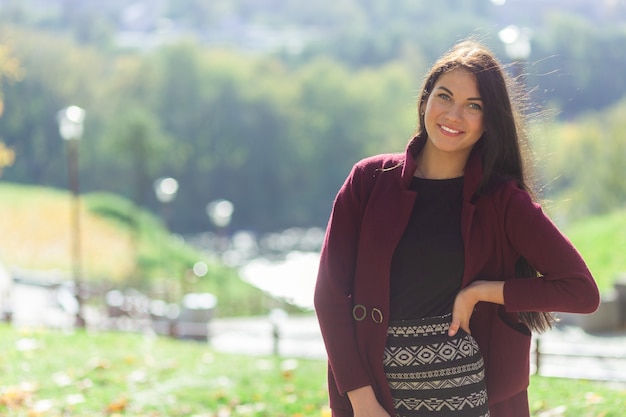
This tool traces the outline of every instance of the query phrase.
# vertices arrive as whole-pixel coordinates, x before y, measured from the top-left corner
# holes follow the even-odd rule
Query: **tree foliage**
[[[590,112],[575,122],[566,122],[552,125],[538,137],[537,149],[541,152],[542,180],[547,186],[547,194],[551,200],[560,202],[554,207],[555,215],[562,222],[568,222],[590,215],[607,213],[626,206],[626,184],[623,179],[626,168],[626,141],[623,134],[626,128],[626,121],[623,116],[626,111],[626,99],[616,105],[600,112]]]
[[[5,171],[4,180],[63,188],[67,188],[65,151],[55,120],[57,112],[71,103],[87,109],[85,136],[80,145],[81,191],[106,191],[124,195],[157,213],[160,208],[151,188],[155,178],[174,176],[180,185],[170,225],[179,233],[204,231],[211,227],[205,208],[210,201],[225,198],[236,205],[232,227],[262,232],[294,226],[324,226],[335,193],[354,162],[372,153],[401,151],[415,129],[416,97],[424,73],[432,61],[455,41],[473,33],[479,33],[501,57],[503,48],[495,42],[494,22],[501,18],[489,3],[449,0],[428,5],[407,0],[390,3],[362,0],[348,0],[301,3],[272,1],[217,1],[209,3],[191,0],[166,3],[162,13],[199,31],[205,26],[203,34],[141,51],[113,48],[110,35],[86,32],[80,37],[59,23],[92,13],[97,9],[62,10],[45,24],[23,13],[20,28],[2,23],[0,45],[13,45],[11,58],[22,62],[23,80],[2,85],[7,106],[0,128],[0,136],[15,153],[15,164]],[[560,110],[562,115],[535,140],[545,141],[551,164],[541,172],[552,196],[570,196],[574,189],[594,201],[567,210],[570,216],[601,212],[620,204],[624,191],[619,178],[624,142],[619,133],[623,103],[608,112],[596,113],[599,108],[608,108],[626,94],[623,78],[616,76],[626,63],[619,49],[626,35],[617,25],[599,29],[585,20],[565,13],[546,17],[533,37],[533,50],[525,79],[536,100]],[[262,54],[219,47],[206,41],[229,25],[239,28],[285,26],[285,15],[301,28],[325,29],[295,54],[280,49]],[[133,27],[157,27],[154,20],[124,22]],[[102,4],[100,19],[111,19],[113,6]],[[10,2],[13,16],[20,17],[20,3]],[[572,118],[592,110],[581,122]],[[603,187],[593,187],[591,179],[602,181]],[[585,163],[595,157],[603,163]],[[581,175],[593,166],[593,175]],[[443,13],[453,7],[456,14]],[[604,65],[590,65],[592,59]]]
[[[4,111],[3,91],[2,87],[5,82],[11,83],[20,79],[22,75],[22,70],[18,60],[14,56],[10,47],[11,46],[0,44],[0,116],[1,118]],[[15,153],[13,149],[7,147],[0,137],[0,176],[5,168],[12,165],[15,159]]]
[[[99,55],[90,49],[60,38],[23,31],[17,38],[27,75],[22,82],[7,89],[7,98],[12,104],[1,130],[17,153],[16,164],[7,173],[7,180],[65,188],[66,184],[65,156],[55,119],[56,112],[71,102],[87,109],[86,131],[81,143],[81,189],[111,191],[131,197],[139,204],[159,210],[151,189],[152,181],[161,176],[173,176],[180,182],[180,189],[173,207],[175,229],[185,232],[205,230],[211,227],[204,208],[212,199],[225,198],[236,204],[234,226],[263,231],[294,225],[306,226],[324,223],[334,193],[353,162],[374,150],[394,148],[400,150],[411,133],[413,118],[412,80],[404,66],[391,65],[379,71],[365,70],[356,73],[331,60],[321,59],[303,67],[291,68],[271,57],[253,57],[223,50],[208,50],[193,42],[182,42],[145,54]],[[35,53],[35,43],[46,45],[46,53]],[[67,60],[53,60],[62,54]]]
[[[555,13],[549,15],[549,22],[541,35],[534,38],[534,50],[529,70],[529,85],[535,88],[535,99],[559,110],[561,119],[570,119],[589,110],[595,110],[617,103],[626,93],[626,77],[619,76],[626,68],[626,55],[621,52],[622,45],[626,44],[626,27],[603,27],[581,17],[565,14]]]

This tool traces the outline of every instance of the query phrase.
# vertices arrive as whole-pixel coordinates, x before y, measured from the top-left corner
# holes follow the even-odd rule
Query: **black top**
[[[463,177],[443,180],[433,180],[414,177],[410,189],[418,193],[408,225],[394,253],[391,268],[390,298],[391,304],[390,320],[406,320],[447,314],[451,312],[455,297],[460,288],[464,266],[464,248],[461,231],[461,218]]]

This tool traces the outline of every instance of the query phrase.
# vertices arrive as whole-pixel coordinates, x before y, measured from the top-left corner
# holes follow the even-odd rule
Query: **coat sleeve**
[[[599,304],[599,290],[581,255],[567,238],[560,232],[556,226],[543,212],[540,206],[532,201],[528,193],[516,187],[507,187],[508,191],[506,196],[504,225],[508,239],[517,252],[539,271],[541,277],[530,277],[523,279],[510,279],[505,282],[504,291],[505,309],[510,312],[532,311],[590,313],[596,310]]]
[[[372,384],[359,353],[352,310],[352,298],[361,216],[364,204],[360,170],[356,164],[339,191],[334,202],[322,249],[314,297],[314,303],[327,353],[331,372],[338,391],[343,394],[351,390]]]

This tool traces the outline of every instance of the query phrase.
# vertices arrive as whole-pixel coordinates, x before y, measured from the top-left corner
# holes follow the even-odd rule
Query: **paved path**
[[[626,331],[604,335],[590,335],[577,327],[563,326],[540,336],[540,375],[583,379],[626,382]],[[257,355],[272,355],[274,347],[272,326],[268,318],[262,317],[240,318],[218,319],[212,322],[210,326],[212,346],[219,351]],[[280,356],[316,359],[325,359],[326,355],[317,322],[314,315],[289,317],[281,328],[281,337],[277,347]],[[535,362],[533,357],[533,372]]]
[[[211,344],[215,349],[226,352],[260,355],[271,355],[274,351],[275,347],[273,327],[268,317],[253,317],[251,318],[230,318],[213,320],[210,325]],[[278,353],[282,356],[316,359],[326,359],[326,354],[317,322],[314,316],[296,316],[290,317],[280,326],[279,334]]]
[[[626,382],[626,331],[594,335],[588,334],[579,327],[571,326],[564,326],[546,333],[540,337],[540,375],[583,379],[613,381]]]

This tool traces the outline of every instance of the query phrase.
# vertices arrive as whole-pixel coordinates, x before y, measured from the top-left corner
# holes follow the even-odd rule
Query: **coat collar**
[[[479,149],[479,143],[473,148],[465,168],[464,177],[464,190],[463,197],[465,201],[470,201],[478,189],[483,178],[483,171]],[[416,157],[425,143],[425,138],[414,137],[407,146],[405,153],[405,159],[401,176],[401,183],[404,188],[409,188],[416,169]]]

